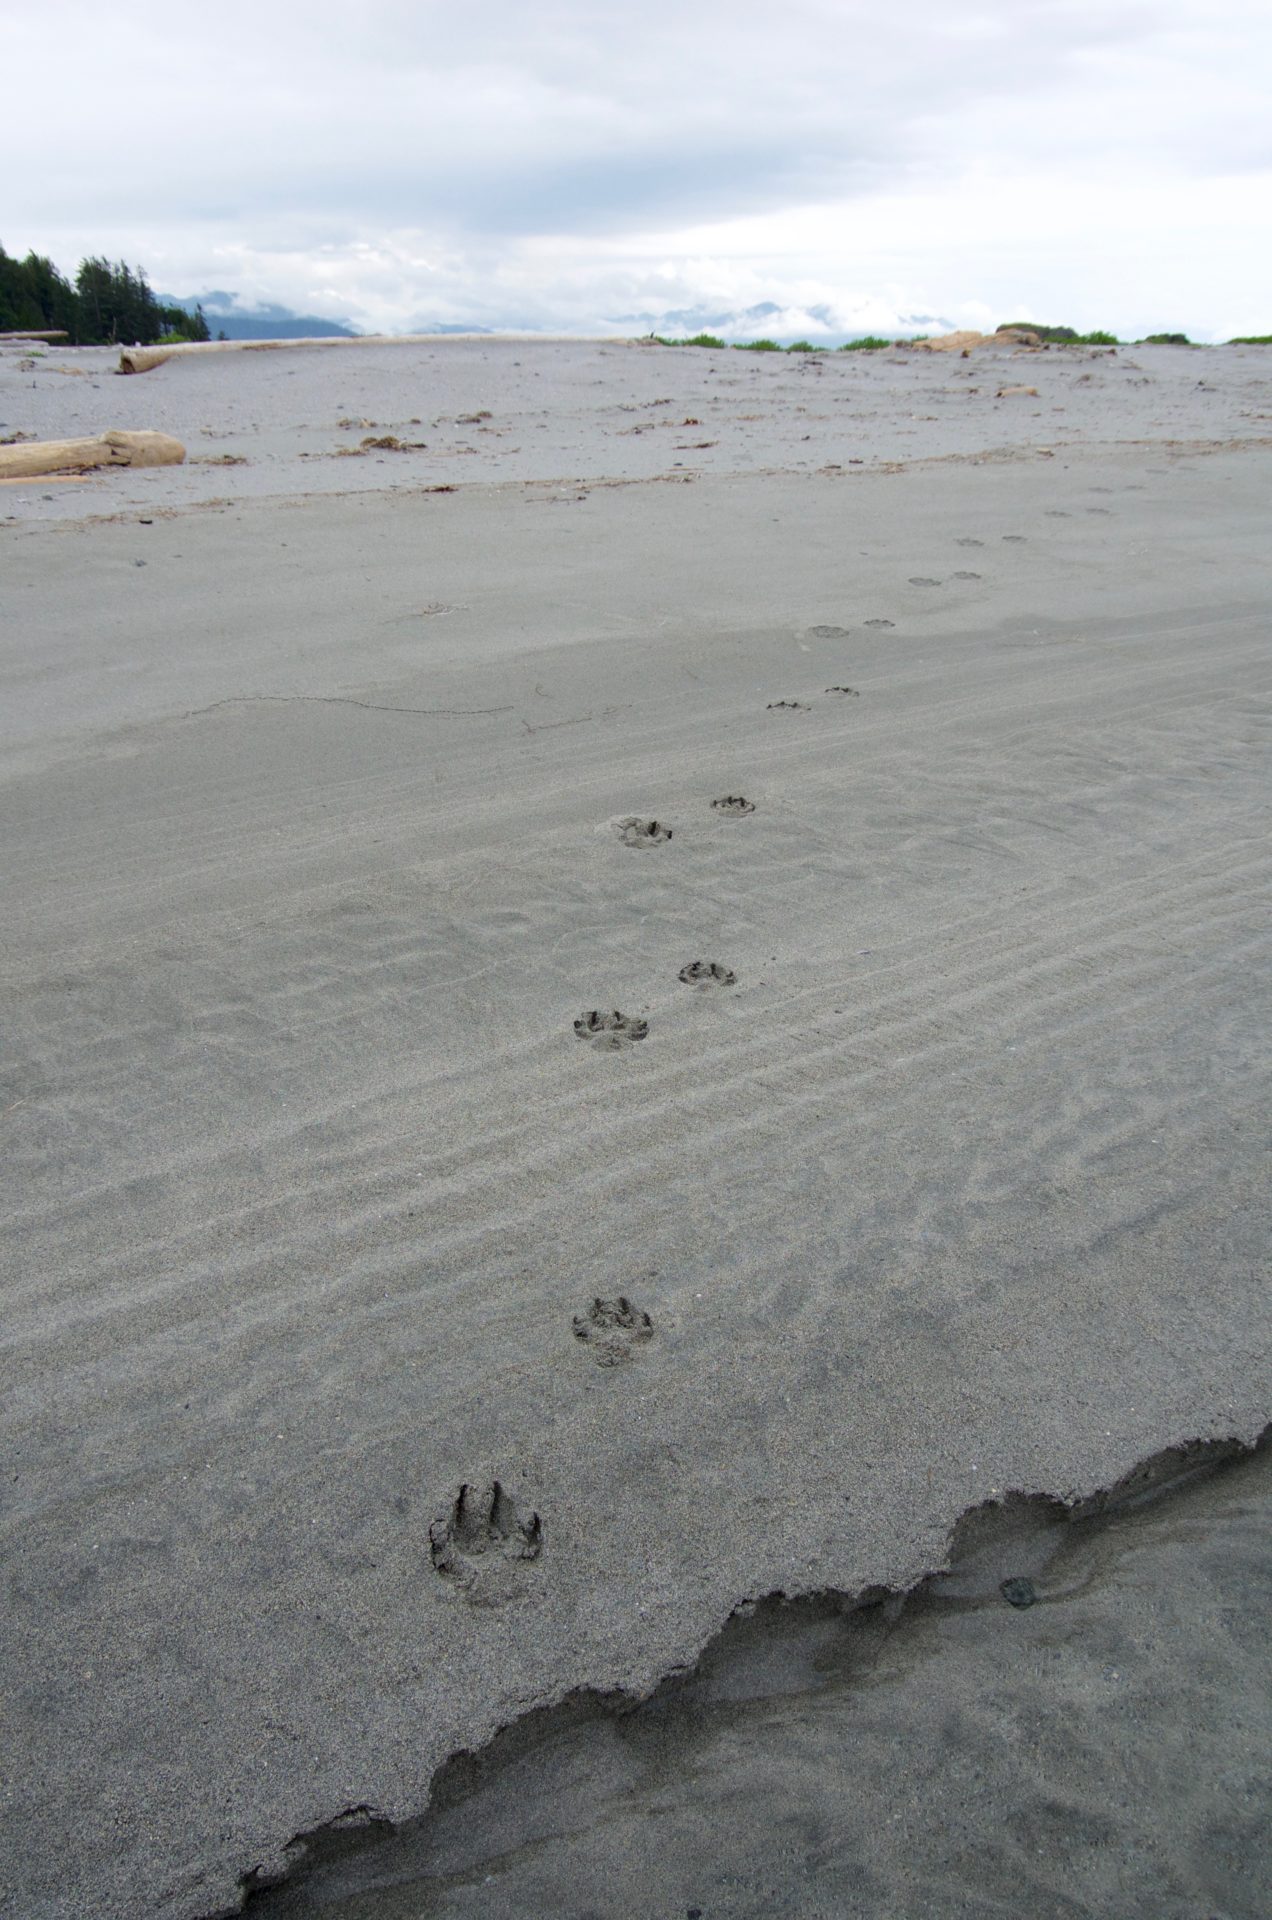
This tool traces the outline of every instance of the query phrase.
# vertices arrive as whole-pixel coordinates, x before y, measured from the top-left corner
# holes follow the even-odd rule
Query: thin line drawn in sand
[[[654,1326],[650,1315],[634,1306],[626,1296],[608,1298],[596,1296],[586,1313],[574,1315],[572,1326],[575,1339],[584,1344],[597,1365],[608,1369],[628,1363],[653,1336]]]
[[[530,736],[549,731],[559,730],[591,722],[597,717],[591,712],[554,722],[541,722],[536,725],[529,722],[523,715],[519,716],[524,732]],[[600,718],[605,719],[622,710],[621,706],[603,709]]]
[[[197,709],[188,710],[183,717],[192,718],[231,705],[275,703],[292,704],[323,704],[355,707],[367,711],[430,716],[471,716],[490,715],[515,711],[512,705],[474,709],[420,708],[374,703],[347,697],[295,695],[259,695],[255,696],[231,696]]]
[[[680,969],[678,975],[680,981],[687,984],[708,986],[715,985],[731,986],[736,984],[736,975],[734,971],[720,963],[695,960]]]
[[[625,816],[617,822],[618,836],[627,847],[643,849],[666,843],[672,838],[673,830],[663,822],[656,819],[637,816]]]
[[[539,1514],[533,1511],[524,1522],[512,1497],[497,1480],[482,1488],[469,1483],[462,1484],[447,1514],[434,1521],[429,1530],[430,1554],[434,1568],[474,1605],[496,1606],[516,1597],[527,1565],[538,1559],[542,1549],[542,1528]]]
[[[603,1050],[616,1050],[648,1036],[648,1022],[642,1018],[626,1015],[617,1010],[608,1011],[590,1010],[574,1020],[573,1028],[577,1038],[590,1041]]]
[[[730,816],[739,816],[755,812],[755,804],[740,795],[726,795],[712,800],[711,805],[714,810]]]

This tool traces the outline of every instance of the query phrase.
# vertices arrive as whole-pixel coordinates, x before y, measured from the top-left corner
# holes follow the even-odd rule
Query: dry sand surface
[[[3,1490],[3,1912],[28,1920],[223,1914],[289,1862],[288,1840],[358,1807],[397,1824],[418,1815],[446,1758],[582,1687],[647,1694],[757,1597],[906,1588],[945,1561],[960,1516],[1010,1491],[1091,1495],[1172,1444],[1257,1436],[1269,1420],[1268,942],[1272,350],[789,358],[614,345],[448,342],[435,347],[205,356],[120,380],[103,352],[0,353],[0,434],[156,429],[244,465],[129,471],[0,491],[5,915]],[[1058,1914],[1237,1913],[1260,1864],[1248,1812],[1259,1741],[1233,1742],[1232,1814],[1181,1906],[1147,1863],[1121,1906],[1068,1870],[1060,1814],[1020,1826]],[[1164,1661],[1190,1646],[1187,1587],[1222,1555],[1201,1522],[1156,1564]],[[1037,1647],[994,1694],[1004,1739],[1027,1745],[1041,1714]],[[1126,1711],[1087,1715],[1106,1777],[1167,1688],[1149,1673]],[[1214,1648],[1212,1707],[1270,1718],[1235,1633]],[[1011,1903],[889,1906],[887,1861],[873,1853],[861,1913],[1003,1913]],[[1224,1607],[1241,1609],[1268,1574],[1267,1531],[1226,1563]],[[978,1657],[969,1646],[950,1683],[974,1753]],[[788,1836],[818,1913],[817,1812]],[[582,1911],[680,1914],[670,1866],[647,1900]],[[926,1738],[914,1692],[895,1695],[896,1739]],[[505,1909],[476,1897],[458,1913],[542,1910],[532,1878]],[[765,1910],[717,1888],[702,1920]],[[424,448],[334,452],[389,433]],[[622,1844],[663,1846],[653,1813]],[[914,1866],[904,1818],[894,1841],[897,1875]]]

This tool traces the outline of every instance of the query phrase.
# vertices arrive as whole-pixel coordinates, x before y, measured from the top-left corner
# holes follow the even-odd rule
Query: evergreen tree
[[[80,338],[88,342],[154,344],[164,330],[164,313],[150,288],[142,269],[131,270],[126,263],[113,264],[103,258],[90,257],[81,262],[76,283],[80,306]]]

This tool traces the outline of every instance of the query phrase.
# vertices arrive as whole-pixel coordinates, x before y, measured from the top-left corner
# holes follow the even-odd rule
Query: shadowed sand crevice
[[[644,1698],[582,1690],[523,1715],[478,1751],[455,1754],[434,1776],[425,1815],[396,1827],[370,1806],[357,1805],[287,1843],[288,1865],[276,1876],[256,1867],[241,1878],[241,1904],[217,1911],[293,1920],[321,1912],[369,1919],[458,1912],[590,1912],[569,1854],[606,1831],[601,1806],[656,1782],[654,1804],[644,1809],[648,1906],[615,1888],[616,1913],[680,1912],[685,1892],[660,1880],[661,1825],[683,1840],[676,1798],[702,1799],[709,1814],[740,1801],[743,1821],[763,1828],[761,1794],[737,1756],[749,1714],[764,1716],[765,1740],[776,1751],[820,1715],[825,1760],[842,1766],[844,1723],[862,1699],[887,1721],[887,1691],[918,1679],[935,1699],[944,1683],[932,1663],[943,1655],[970,1668],[997,1639],[1009,1659],[1021,1612],[1034,1613],[1030,1659],[1052,1662],[1053,1707],[1067,1710],[1056,1650],[1074,1628],[1108,1658],[1099,1673],[1113,1712],[1128,1653],[1109,1634],[1109,1620],[1131,1610],[1116,1595],[1120,1569],[1133,1563],[1160,1582],[1155,1556],[1172,1549],[1195,1564],[1199,1620],[1214,1610],[1203,1591],[1242,1520],[1266,1543],[1272,1488],[1272,1427],[1249,1450],[1236,1440],[1177,1445],[1154,1455],[1110,1488],[1076,1499],[1014,1493],[970,1508],[952,1531],[946,1564],[905,1592],[773,1594],[739,1605],[694,1665],[672,1672]],[[1091,1846],[1110,1847],[1116,1825],[1074,1805],[1063,1809],[1053,1801],[1014,1808],[1006,1797],[990,1816],[1006,1835],[1066,1869],[1066,1852],[1086,1831]],[[811,1848],[804,1888],[812,1912],[844,1892],[816,1883],[829,1849]],[[1224,1616],[1239,1617],[1248,1598],[1252,1637],[1257,1637],[1257,1595],[1219,1591]],[[1159,1669],[1174,1670],[1182,1651],[1177,1634],[1149,1640]],[[554,1905],[541,1904],[554,1847],[562,1855]],[[1155,1739],[1152,1725],[1123,1730],[1128,1746]],[[1214,1640],[1187,1651],[1200,1662],[1223,1657]],[[594,1788],[594,1816],[580,1811],[584,1780]],[[970,1712],[956,1685],[946,1715]],[[1096,1595],[1096,1628],[1076,1614]],[[1251,1900],[1260,1899],[1258,1865],[1249,1862]],[[1044,1708],[1039,1699],[1023,1704],[1038,1728]],[[1055,1911],[1088,1911],[1067,1895]],[[615,1774],[616,1742],[631,1777]],[[701,1911],[724,1911],[708,1892]]]

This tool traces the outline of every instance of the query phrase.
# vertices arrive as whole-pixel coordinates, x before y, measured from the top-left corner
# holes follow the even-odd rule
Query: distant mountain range
[[[213,340],[222,334],[227,339],[360,338],[360,330],[349,323],[293,311],[277,303],[263,302],[251,307],[245,306],[236,292],[212,290],[192,296],[155,295],[161,305],[180,307],[191,314],[200,305]],[[491,329],[467,323],[439,323],[410,328],[412,332],[436,334],[485,333]]]
[[[766,301],[731,311],[699,306],[685,309],[623,314],[600,323],[600,330],[629,331],[633,334],[691,335],[705,331],[735,342],[767,337],[783,345],[802,339],[832,347],[873,332],[889,338],[950,331],[955,323],[938,315],[914,313],[851,320],[825,302],[803,306]],[[346,321],[299,313],[272,301],[248,306],[238,293],[219,289],[188,296],[156,295],[161,305],[178,306],[191,313],[200,305],[213,339],[222,334],[229,340],[337,337],[357,338],[361,330]],[[415,325],[409,331],[423,333],[490,333],[493,329],[468,322]],[[540,331],[541,324],[509,321],[506,330]]]
[[[825,303],[802,307],[765,301],[740,310],[720,311],[701,306],[688,309],[620,315],[613,324],[647,333],[672,334],[708,332],[733,341],[768,337],[783,345],[805,337],[820,345],[833,346],[875,331],[895,338],[921,332],[951,331],[953,322],[928,314],[895,315],[883,324],[876,318],[846,325],[844,316]]]
[[[212,337],[222,334],[229,340],[336,337],[354,338],[358,330],[343,322],[294,312],[279,304],[267,302],[251,308],[245,307],[236,293],[220,290],[212,290],[196,296],[157,295],[160,304],[178,306],[191,313],[201,306]]]

